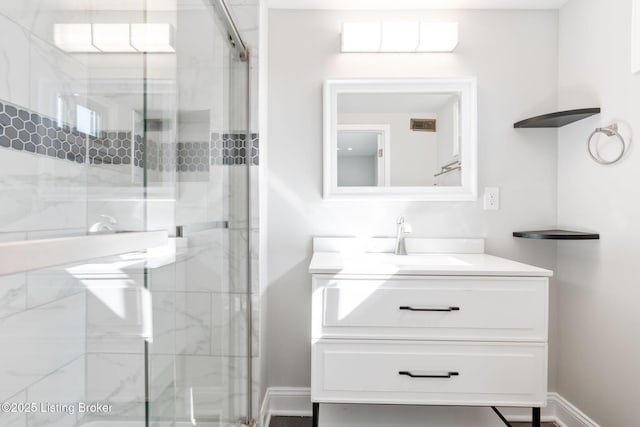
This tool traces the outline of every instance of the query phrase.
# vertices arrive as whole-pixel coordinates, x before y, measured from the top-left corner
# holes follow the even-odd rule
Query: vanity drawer
[[[547,341],[548,282],[547,278],[527,277],[408,277],[388,279],[348,279],[314,276],[313,299],[313,338],[361,338],[455,340],[484,341]]]
[[[524,343],[518,344],[500,343],[420,342],[321,340],[312,345],[312,378],[311,397],[313,402],[336,402],[395,404],[479,405],[525,406],[546,406],[547,364],[547,345],[543,343]]]

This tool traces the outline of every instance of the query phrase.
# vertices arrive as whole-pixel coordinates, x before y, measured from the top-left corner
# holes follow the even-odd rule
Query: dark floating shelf
[[[522,238],[537,239],[564,240],[593,240],[601,238],[598,233],[591,233],[574,231],[555,229],[550,229],[548,230],[526,231],[513,232],[513,236]]]
[[[584,108],[551,113],[530,118],[514,123],[514,128],[554,128],[561,127],[566,125],[600,113],[600,108]]]

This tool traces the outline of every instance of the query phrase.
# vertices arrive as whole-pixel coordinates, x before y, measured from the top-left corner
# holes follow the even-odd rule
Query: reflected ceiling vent
[[[436,132],[436,119],[421,119],[412,118],[410,121],[410,129],[413,131]]]

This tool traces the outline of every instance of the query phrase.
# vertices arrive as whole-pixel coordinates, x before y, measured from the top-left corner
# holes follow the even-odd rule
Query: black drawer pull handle
[[[400,306],[399,309],[401,310],[416,311],[437,312],[444,312],[459,311],[460,309],[459,307],[451,306],[447,308],[416,308],[409,306]]]
[[[445,374],[430,374],[424,375],[418,374],[414,374],[409,371],[399,371],[398,374],[408,376],[412,378],[450,378],[453,376],[457,376],[460,374],[457,372],[449,372]]]

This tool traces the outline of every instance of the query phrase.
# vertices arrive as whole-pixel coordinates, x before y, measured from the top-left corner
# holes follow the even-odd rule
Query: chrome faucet
[[[399,255],[406,255],[406,249],[404,243],[404,233],[411,233],[411,228],[409,224],[405,222],[404,216],[402,216],[397,218],[396,223],[397,224],[396,231],[396,238],[394,254]]]

